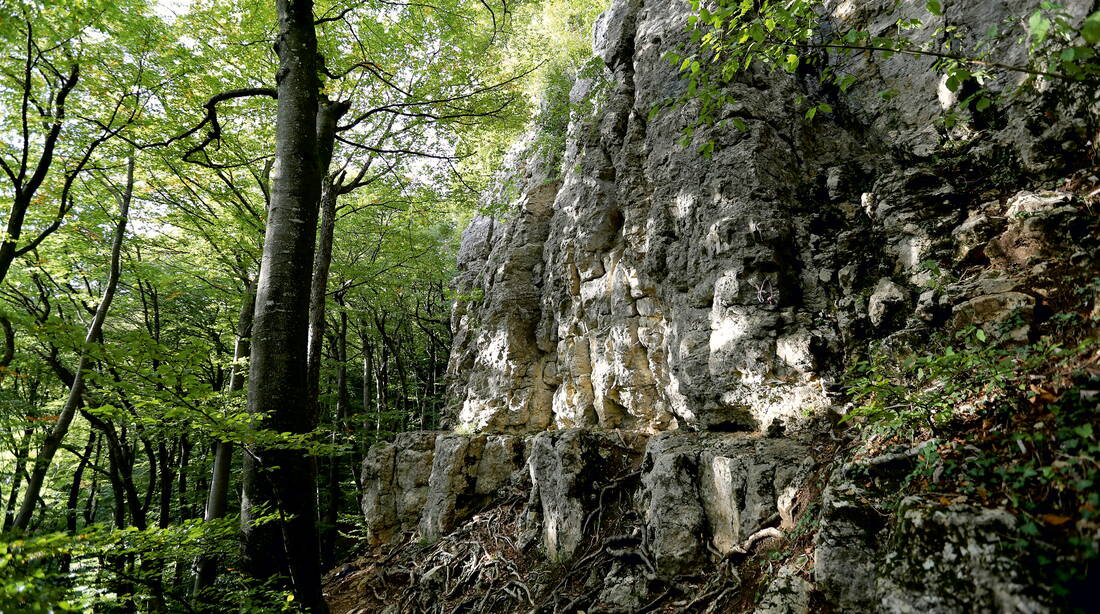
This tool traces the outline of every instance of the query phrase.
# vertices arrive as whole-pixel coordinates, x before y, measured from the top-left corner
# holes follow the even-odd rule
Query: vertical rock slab
[[[806,447],[792,441],[780,439],[753,439],[722,437],[712,443],[700,453],[700,492],[709,530],[711,543],[722,555],[732,552],[752,534],[765,527],[778,526],[785,530],[793,528],[796,496],[814,464]]]
[[[653,437],[646,449],[639,503],[645,526],[648,547],[659,569],[667,574],[677,574],[699,564],[708,557],[707,543],[722,555],[733,552],[752,534],[766,527],[792,527],[794,499],[813,466],[808,448],[788,440],[755,438],[725,434],[699,434],[668,432]]]
[[[478,464],[485,441],[485,436],[468,436],[457,434],[444,434],[437,437],[428,488],[428,494],[419,525],[420,534],[426,539],[433,541],[453,528],[456,520],[467,512],[474,503],[472,496],[475,490]]]
[[[703,540],[706,534],[706,517],[699,491],[699,451],[691,434],[671,432],[656,435],[647,447],[643,465],[642,488],[639,495],[639,507],[644,522],[645,541],[659,571],[671,575],[678,574],[703,561],[706,556]]]
[[[541,432],[531,439],[528,467],[533,485],[529,503],[535,513],[544,548],[552,560],[564,560],[572,557],[585,535],[586,519],[600,504],[601,489],[628,472],[637,462],[645,438],[633,433],[604,433],[582,429]]]
[[[501,435],[481,435],[475,436],[434,432],[399,433],[392,443],[381,442],[371,447],[362,465],[363,496],[360,504],[366,521],[368,543],[373,546],[390,542],[404,532],[419,531],[426,539],[437,539],[494,499],[526,461],[524,440],[518,437]]]
[[[403,531],[414,528],[426,503],[437,432],[409,432],[398,434],[393,443],[380,442],[371,447],[362,465],[361,476],[364,491],[361,501],[361,506],[366,522],[368,542],[373,546],[391,541]]]
[[[553,421],[550,410],[553,388],[545,381],[553,375],[554,364],[536,335],[544,277],[543,252],[559,182],[551,179],[537,161],[533,161],[515,179],[522,188],[509,224],[499,224],[481,217],[464,232],[459,264],[460,274],[454,285],[459,296],[452,314],[452,325],[456,332],[448,366],[451,421],[473,432],[528,433],[546,428]]]
[[[497,492],[524,464],[524,440],[515,436],[465,435],[452,433],[439,435],[435,441],[435,451],[432,459],[426,495],[419,518],[419,530],[422,537],[433,541],[450,531],[492,501]]]

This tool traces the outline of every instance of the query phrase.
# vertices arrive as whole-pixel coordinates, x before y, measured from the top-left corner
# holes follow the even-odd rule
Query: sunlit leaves
[[[692,2],[693,14],[687,20],[691,43],[666,54],[686,82],[685,93],[676,101],[659,105],[665,107],[696,100],[697,118],[691,129],[719,121],[728,83],[752,67],[813,76],[844,93],[856,84],[856,76],[846,73],[834,58],[863,54],[872,63],[902,56],[911,58],[930,57],[936,69],[945,75],[945,86],[949,92],[961,92],[967,82],[984,88],[987,80],[1002,72],[1015,72],[1026,77],[1018,81],[1026,88],[1036,84],[1036,76],[1072,81],[1098,78],[1100,69],[1093,46],[1100,38],[1100,11],[1089,16],[1078,26],[1063,6],[1053,2],[1040,2],[1038,7],[1002,24],[990,26],[985,38],[974,43],[958,24],[912,16],[898,18],[893,33],[872,32],[859,28],[857,20],[837,19],[841,27],[820,32],[821,15],[851,12],[851,8],[836,7],[821,0],[794,0],[776,3],[723,0],[713,3]],[[1017,65],[1003,63],[1004,59],[991,55],[998,44],[1012,36],[1028,43],[1031,57]],[[997,96],[986,90],[979,96],[969,96],[962,100],[978,112],[989,110]],[[944,16],[945,4],[942,0],[929,0],[922,5],[933,18]],[[815,103],[802,111],[807,119],[818,117],[826,110]],[[897,90],[892,88],[882,98],[890,99]],[[957,115],[960,111],[953,109],[947,113]]]

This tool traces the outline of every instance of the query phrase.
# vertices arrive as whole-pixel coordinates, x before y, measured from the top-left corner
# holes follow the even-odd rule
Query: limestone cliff
[[[816,76],[792,77],[753,69],[730,87],[737,102],[715,120],[740,118],[748,128],[700,128],[688,147],[677,143],[696,112],[690,105],[648,118],[652,107],[681,94],[685,84],[662,55],[686,40],[687,5],[680,0],[616,2],[596,26],[595,50],[609,68],[597,116],[575,118],[561,179],[531,159],[520,178],[526,184],[509,220],[476,219],[464,236],[458,286],[480,299],[456,304],[453,326],[457,333],[449,371],[457,427],[514,433],[573,427],[644,429],[761,430],[777,419],[790,423],[830,405],[829,386],[854,351],[899,329],[939,325],[968,294],[921,298],[931,275],[922,262],[949,259],[960,234],[996,232],[1008,213],[990,175],[1050,178],[1084,164],[1095,129],[1095,112],[1061,93],[1016,101],[998,114],[997,126],[978,130],[978,118],[948,130],[934,122],[958,102],[927,61],[905,57],[836,59],[858,79],[847,95],[816,91]],[[888,30],[900,17],[925,11],[918,3],[904,3],[900,15],[890,2],[842,2],[836,14],[875,33]],[[977,2],[951,8],[943,19],[966,26],[969,36],[1018,12],[1010,3]],[[794,101],[809,93],[836,100],[834,117],[807,122]],[[581,79],[574,88],[575,99],[589,95],[594,83]],[[719,146],[709,158],[696,150],[711,139]],[[886,102],[877,94],[888,89],[900,94]],[[1007,75],[989,89],[1012,86]],[[1082,15],[1090,3],[1076,2],[1073,10]]]
[[[717,120],[739,118],[747,128],[703,126],[685,147],[678,141],[696,113],[690,104],[652,115],[650,109],[681,94],[685,84],[662,54],[686,41],[687,5],[680,0],[615,0],[597,24],[593,49],[607,67],[602,78],[577,80],[572,97],[596,100],[595,111],[574,114],[561,172],[520,152],[512,175],[519,192],[506,218],[476,218],[462,237],[449,373],[453,433],[411,433],[372,448],[362,470],[368,541],[377,547],[416,533],[423,538],[347,570],[336,580],[363,593],[361,611],[379,610],[394,593],[387,611],[505,611],[1040,612],[1068,607],[1035,565],[1007,551],[1027,519],[983,498],[906,498],[887,510],[884,502],[911,482],[933,442],[854,443],[835,423],[848,409],[839,381],[851,363],[872,351],[910,350],[936,332],[978,327],[1007,344],[1029,342],[1062,299],[1067,269],[1083,280],[1100,270],[1093,165],[1099,107],[1091,89],[1052,84],[1007,96],[991,111],[968,109],[924,58],[862,54],[827,58],[857,79],[846,93],[822,88],[814,72],[792,75],[750,67],[730,87],[735,100]],[[923,2],[838,1],[823,19],[883,34],[906,16],[928,17]],[[972,41],[990,24],[1020,16],[1019,2],[954,2],[919,38],[948,25]],[[742,564],[762,539],[787,543],[775,566]],[[808,122],[796,102],[804,95],[830,101],[835,112]],[[1006,62],[1023,61],[1027,45],[1007,39],[997,51]],[[1019,76],[1008,73],[984,83],[989,90],[1010,92]],[[1091,0],[1066,3],[1077,19],[1095,9]],[[963,118],[950,126],[938,120],[951,111]],[[406,572],[388,570],[394,559],[408,562]],[[713,155],[699,153],[712,140]]]

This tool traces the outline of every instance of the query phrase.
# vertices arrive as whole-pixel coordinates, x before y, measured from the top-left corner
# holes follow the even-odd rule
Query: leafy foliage
[[[1048,575],[1055,591],[1062,596],[1080,595],[1098,556],[1094,535],[1100,524],[1100,498],[1095,487],[1100,477],[1100,432],[1096,431],[1100,408],[1095,390],[1100,380],[1100,338],[1095,337],[1096,322],[1081,321],[1076,311],[1065,311],[1050,317],[1048,334],[1027,345],[1013,345],[971,326],[949,339],[935,339],[928,351],[896,355],[884,353],[854,363],[845,380],[854,405],[843,420],[857,425],[871,441],[908,442],[932,439],[921,450],[918,464],[895,494],[896,503],[910,494],[934,498],[942,504],[972,501],[987,506],[1004,506],[1021,518],[1018,539],[1010,546]],[[1081,286],[1084,306],[1096,300],[1095,290]],[[1054,554],[1052,543],[1069,544],[1061,554]]]
[[[698,105],[696,121],[685,129],[684,145],[690,142],[693,131],[703,125],[731,123],[740,130],[747,129],[743,119],[726,117],[723,109],[736,102],[726,86],[750,67],[816,77],[828,89],[844,92],[856,84],[856,77],[846,72],[838,58],[864,53],[883,60],[895,55],[933,59],[933,69],[942,74],[949,92],[964,94],[959,106],[981,113],[997,102],[999,96],[985,85],[1006,72],[1025,75],[1020,87],[1033,87],[1038,79],[1095,82],[1100,78],[1100,66],[1095,47],[1100,35],[1100,12],[1092,13],[1078,23],[1059,3],[1045,1],[1022,19],[1010,19],[994,25],[976,39],[944,19],[945,4],[938,0],[926,2],[924,14],[906,13],[886,32],[873,32],[848,15],[850,5],[835,6],[822,0],[718,0],[714,2],[691,0],[693,15],[689,16],[690,45],[665,55],[687,81],[687,91],[678,99],[666,100],[651,113],[694,100]],[[1026,37],[1030,54],[1025,64],[999,62],[997,55],[1003,42]],[[829,100],[799,100],[807,121],[834,111]],[[888,89],[879,94],[887,100],[898,93]],[[945,121],[959,121],[950,112]],[[1026,30],[1021,31],[1020,21],[1026,22]]]

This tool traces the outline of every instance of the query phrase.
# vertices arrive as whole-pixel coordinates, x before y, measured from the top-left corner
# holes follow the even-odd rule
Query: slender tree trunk
[[[336,544],[339,533],[338,528],[339,512],[343,499],[343,493],[341,487],[341,471],[344,459],[342,454],[333,452],[329,460],[326,507],[322,519],[323,531],[321,536],[322,564],[325,569],[330,569],[336,565]],[[333,429],[336,435],[334,443],[343,439],[346,428],[349,400],[349,394],[347,382],[347,338],[348,320],[346,312],[340,311],[340,323],[335,340],[337,360],[337,398]]]
[[[167,529],[171,523],[171,510],[173,490],[176,476],[173,471],[175,465],[173,455],[166,443],[160,442],[157,447],[160,460],[159,489],[159,508],[158,528]]]
[[[78,527],[77,520],[78,516],[77,511],[83,475],[91,460],[96,440],[96,433],[92,431],[89,436],[84,452],[81,457],[69,488],[66,509],[66,530],[69,535],[75,535]],[[71,555],[67,553],[62,556],[60,565],[63,573],[69,573],[71,562]]]
[[[216,446],[213,470],[204,516],[204,522],[225,517],[227,505],[234,444],[230,442],[220,441]],[[244,361],[251,351],[250,343],[255,305],[255,297],[254,284],[249,282],[239,314],[233,364],[230,374],[229,391],[231,395],[243,389],[245,380]],[[192,596],[199,597],[206,588],[212,586],[217,576],[217,559],[212,556],[202,556],[196,562]]]
[[[68,398],[53,428],[44,441],[35,463],[23,502],[14,522],[15,529],[26,530],[30,523],[45,477],[54,457],[61,446],[77,410],[81,403],[84,389],[84,373],[91,361],[86,349],[82,349]],[[100,337],[103,325],[117,287],[121,271],[120,260],[134,182],[134,159],[132,155],[128,162],[126,184],[123,194],[119,195],[120,212],[112,246],[110,270],[106,287],[88,330],[84,345],[88,346]]]
[[[315,428],[308,405],[306,351],[307,344],[309,297],[322,174],[317,143],[316,121],[319,104],[319,58],[311,0],[276,0],[279,28],[276,44],[281,64],[277,78],[276,167],[257,290],[249,381],[249,408],[259,425],[282,432],[304,434]],[[249,446],[244,459],[242,512],[243,567],[253,578],[264,579],[286,576],[302,608],[312,613],[327,613],[321,587],[316,497],[308,494],[315,491],[315,470],[307,451]],[[259,525],[253,523],[262,507],[277,513],[280,521]]]
[[[144,496],[141,500],[143,514],[147,516],[151,506],[153,498],[157,491],[158,481],[158,476],[160,473],[158,457],[155,452],[151,442],[148,437],[139,432],[139,439],[146,456],[148,469],[147,474],[146,490]],[[132,471],[134,463],[130,463],[130,467]]]
[[[180,508],[180,519],[185,520],[192,518],[194,506],[189,494],[188,471],[190,464],[193,445],[187,435],[183,434],[180,439],[180,459],[178,465],[178,483],[177,487],[179,510]]]
[[[112,511],[114,523],[117,529],[125,529],[127,525],[126,514],[127,507],[124,492],[124,488],[119,465],[122,461],[116,453],[113,446],[109,443],[108,450],[109,476],[113,493],[114,507]],[[106,433],[103,431],[106,439]]]
[[[97,440],[96,434],[93,430],[89,435],[87,443],[71,482],[67,500],[66,529],[70,534],[75,534],[78,527],[77,520],[78,516],[77,511],[83,474],[86,469],[92,461],[92,457]]]
[[[28,427],[23,430],[23,437],[17,447],[16,452],[17,456],[13,472],[12,486],[9,492],[3,528],[5,532],[13,526],[18,498],[23,479],[26,472],[26,464],[28,459],[30,442],[33,436],[33,429]]]
[[[364,413],[369,417],[372,412],[372,406],[375,402],[374,377],[375,379],[374,358],[374,348],[366,332],[365,327],[361,328],[361,339],[363,358],[363,369],[362,376],[363,380],[362,389],[362,401]]]
[[[308,391],[311,411],[316,415],[319,409],[317,405],[319,399],[321,358],[326,322],[326,299],[335,227],[336,207],[340,186],[328,172],[334,145],[337,123],[350,107],[347,103],[323,101],[320,105],[316,121],[319,165],[323,176],[320,203],[321,222],[313,267],[313,273],[310,291],[309,326],[307,347]]]
[[[378,412],[378,417],[376,423],[376,430],[380,431],[385,427],[390,427],[390,417],[388,413],[390,409],[389,386],[390,354],[388,346],[383,342],[380,346],[381,350],[381,355],[376,370],[376,383],[375,383]]]
[[[124,490],[119,464],[122,459],[116,454],[113,446],[109,442],[108,447],[109,474],[114,496],[113,520],[117,529],[121,530],[126,528],[126,505],[123,494]],[[108,576],[107,584],[119,595],[132,595],[133,587],[124,574],[115,573]],[[104,568],[124,571],[127,565],[127,558],[123,555],[107,553],[104,559]],[[105,438],[107,438],[107,431],[101,430]],[[124,605],[132,605],[132,601],[128,604],[124,601]]]
[[[97,515],[97,500],[99,472],[93,472],[91,485],[88,490],[88,494],[83,515],[85,524],[93,524]],[[97,438],[96,443],[94,457],[92,462],[93,466],[98,466],[100,461],[102,448],[102,438]]]

